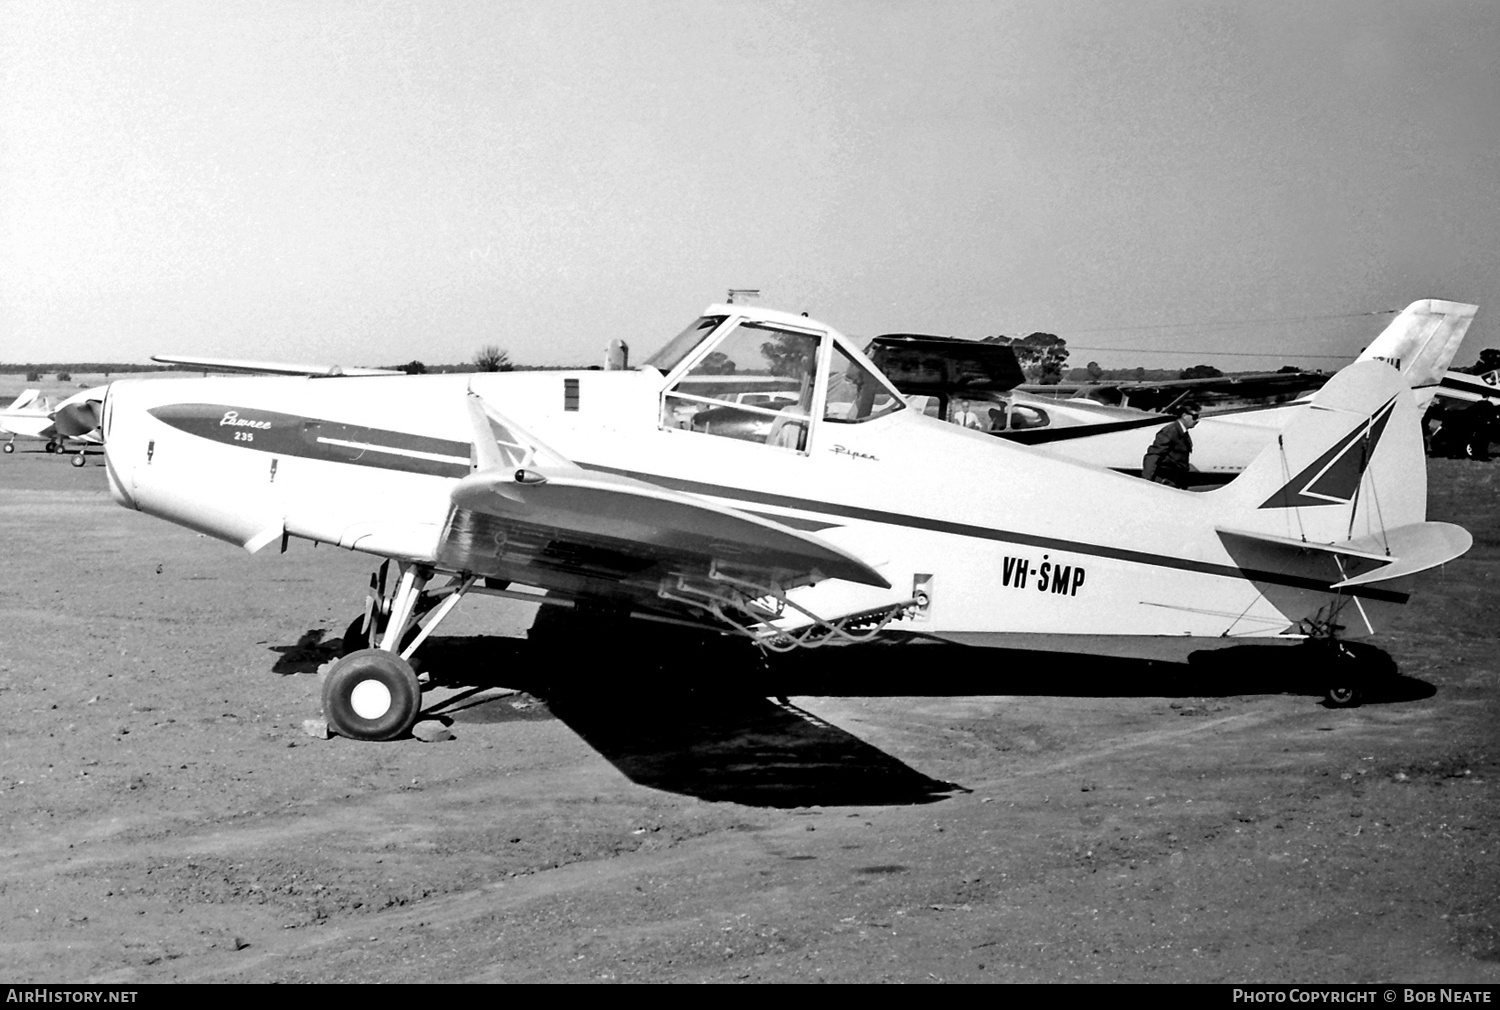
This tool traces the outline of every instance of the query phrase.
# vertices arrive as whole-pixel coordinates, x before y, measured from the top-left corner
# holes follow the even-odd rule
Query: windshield
[[[668,373],[707,336],[725,320],[726,316],[705,316],[696,320],[649,358],[642,364],[656,368],[664,374]]]

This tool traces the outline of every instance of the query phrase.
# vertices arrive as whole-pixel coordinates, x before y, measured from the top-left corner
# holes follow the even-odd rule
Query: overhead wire
[[[1141,332],[1193,328],[1201,329],[1258,326],[1273,324],[1300,323],[1329,320],[1366,318],[1399,314],[1400,309],[1380,310],[1295,316],[1145,324],[1071,329],[1072,334]],[[1349,357],[1347,353],[1311,354],[1258,349],[1241,351],[1216,351],[1175,348],[1140,348],[1109,346],[1076,345],[1069,345],[1069,350],[1141,354],[1165,354],[1231,357],[1269,357],[1309,359],[1341,359]]]

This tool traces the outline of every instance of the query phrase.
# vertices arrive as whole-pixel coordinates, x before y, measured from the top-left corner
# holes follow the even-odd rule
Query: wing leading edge
[[[717,568],[730,568],[789,588],[833,578],[888,589],[890,584],[864,560],[806,533],[696,496],[628,477],[583,469],[492,408],[471,391],[468,404],[475,431],[475,471],[459,481],[450,494],[454,509],[438,553],[443,564],[476,571],[495,568],[498,574],[514,575],[518,568],[538,576],[544,587],[549,572],[617,581],[653,582],[663,576],[702,575]]]

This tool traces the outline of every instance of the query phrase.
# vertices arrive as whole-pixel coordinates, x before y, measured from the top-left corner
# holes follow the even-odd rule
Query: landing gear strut
[[[365,615],[352,622],[345,634],[343,653],[326,675],[323,688],[323,709],[330,726],[342,736],[362,740],[391,740],[405,735],[416,721],[421,709],[421,686],[408,659],[476,581],[473,577],[455,578],[451,584],[430,593],[423,593],[434,572],[424,566],[398,562],[398,576],[389,594],[386,590],[389,560],[372,579]]]

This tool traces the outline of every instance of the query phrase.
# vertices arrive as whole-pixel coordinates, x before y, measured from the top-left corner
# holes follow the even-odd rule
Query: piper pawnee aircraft
[[[350,638],[365,630],[370,646],[341,657],[325,676],[322,702],[333,729],[355,739],[388,739],[406,734],[421,710],[421,686],[408,660],[463,596],[482,592],[577,605],[746,638],[772,651],[866,642],[881,636],[1130,656],[1164,656],[1251,642],[1308,643],[1325,652],[1331,703],[1357,702],[1359,672],[1344,641],[1376,631],[1388,609],[1408,600],[1408,577],[1463,554],[1472,540],[1462,527],[1425,521],[1425,464],[1413,396],[1396,369],[1362,361],[1340,372],[1237,480],[1209,493],[1189,493],[1062,459],[921,415],[842,333],[801,315],[715,304],[637,369],[354,377],[269,377],[116,381],[103,407],[109,484],[116,502],[255,551],[297,538],[363,551],[395,563],[397,576]],[[758,424],[703,426],[700,416],[740,411]],[[795,403],[736,399],[771,387],[790,391]]]
[[[104,398],[107,386],[100,386],[83,390],[66,398],[55,407],[36,389],[26,390],[4,410],[0,410],[0,431],[11,436],[0,448],[7,454],[15,452],[14,443],[17,436],[46,441],[46,452],[66,452],[69,439],[97,446],[102,440],[98,430],[98,409]],[[81,467],[87,462],[81,448],[73,455],[72,466]]]
[[[958,339],[891,335],[872,339],[870,348],[877,363],[913,361],[917,366],[892,376],[903,392],[925,396],[913,405],[953,421],[952,403],[964,397],[975,426],[999,437],[1036,446],[1060,456],[1138,476],[1143,457],[1160,427],[1172,419],[1167,415],[1094,402],[1086,398],[1056,399],[1008,389],[999,375],[979,375],[969,360],[980,349],[1004,352],[1008,349]],[[1415,392],[1420,413],[1435,395],[1463,395],[1458,391],[1480,383],[1447,370],[1478,309],[1472,305],[1424,298],[1406,307],[1356,359],[1382,361],[1399,370]],[[1195,486],[1219,485],[1242,472],[1310,401],[1305,397],[1288,402],[1205,413],[1193,430],[1192,481]],[[1184,391],[1235,386],[1232,378],[1180,381]],[[942,387],[939,371],[945,348],[963,368],[947,370],[959,381]],[[902,341],[924,340],[929,343],[909,345],[913,351],[903,354]],[[1172,383],[1159,381],[1149,387],[1156,391]]]

